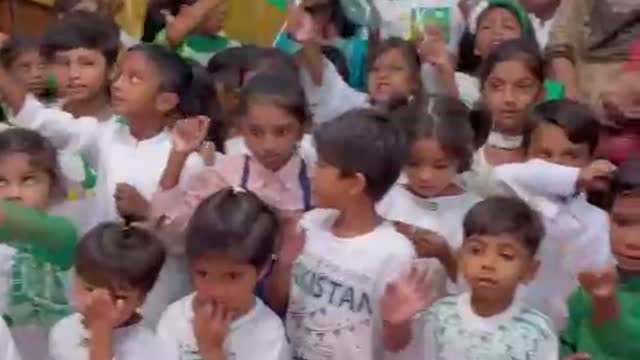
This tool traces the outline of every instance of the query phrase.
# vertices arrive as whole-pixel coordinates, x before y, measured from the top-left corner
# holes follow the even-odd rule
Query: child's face
[[[112,107],[115,113],[119,114],[125,117],[136,117],[148,115],[150,109],[159,110],[158,105],[160,102],[161,77],[156,68],[147,58],[143,52],[139,51],[129,51],[122,58],[119,65],[118,75],[111,88],[111,93]]]
[[[640,271],[640,193],[636,192],[632,193],[624,193],[618,196],[615,200],[610,214],[611,220],[611,232],[612,250],[618,262],[618,266],[623,269],[630,271]]]
[[[533,279],[538,267],[538,262],[534,260],[525,246],[520,240],[511,235],[504,234],[496,236],[485,235],[481,236],[472,236],[466,239],[459,251],[459,270],[471,287],[473,294],[485,299],[503,299],[507,296],[512,297],[515,293],[518,284],[528,282]]]
[[[259,162],[266,168],[273,171],[277,171],[288,162],[295,151],[302,134],[302,127],[299,120],[278,106],[262,103],[254,103],[249,105],[247,113],[241,122],[242,132],[248,147]]]
[[[64,93],[67,100],[73,102],[86,101],[94,99],[98,96],[103,96],[108,88],[108,71],[105,57],[99,51],[81,48],[57,52],[54,56],[54,63],[56,67],[66,72],[66,81]]]
[[[539,97],[541,90],[541,84],[521,61],[514,60],[499,63],[494,66],[493,70],[483,85],[483,95],[491,115],[493,122],[493,126],[496,130],[500,130],[509,134],[520,134],[524,127],[526,116],[531,107]]]
[[[341,170],[320,158],[315,165],[311,173],[311,187],[313,200],[313,204],[318,208],[335,209],[342,209],[346,203],[350,202],[354,196],[362,193],[364,189],[364,182],[360,180],[358,175],[347,176],[343,176]]]
[[[475,54],[484,59],[500,44],[505,41],[513,39],[519,39],[522,35],[522,28],[518,20],[514,14],[506,9],[497,7],[490,10],[482,19],[477,28],[475,43]]]
[[[385,103],[397,96],[408,96],[416,90],[418,81],[413,75],[409,65],[401,50],[396,49],[392,49],[381,55],[376,59],[368,75],[368,84],[369,94],[375,103]]]
[[[119,300],[123,302],[123,309],[121,313],[122,325],[137,313],[137,309],[144,303],[145,295],[141,290],[123,287],[118,289],[107,289],[111,295],[114,302]],[[102,288],[102,287],[94,285],[84,279],[80,276],[76,274],[74,277],[73,298],[73,305],[76,311],[81,314],[85,315],[90,302],[91,294],[94,291]]]
[[[567,137],[565,132],[559,127],[548,123],[543,123],[535,128],[531,135],[531,140],[528,151],[528,158],[537,158],[549,161],[557,164],[574,167],[583,167],[589,164],[592,158],[592,154],[590,150],[589,145],[585,143],[579,144],[572,143]]]
[[[412,147],[411,160],[405,171],[408,178],[410,189],[419,195],[426,197],[430,197],[437,196],[451,184],[458,171],[459,165],[458,161],[454,160],[446,153],[435,139],[420,139],[414,143]]]
[[[13,153],[4,155],[0,159],[0,198],[4,200],[12,201],[29,208],[44,211],[48,207],[53,185],[51,177],[49,173],[43,169],[35,166],[32,162],[31,156],[23,153]]]
[[[205,302],[210,302],[214,304],[221,304],[237,316],[244,314],[252,308],[254,304],[254,294],[255,288],[261,276],[261,271],[249,264],[243,264],[232,261],[228,257],[219,255],[210,254],[193,260],[190,265],[190,270],[193,283],[198,301]]]
[[[18,56],[8,70],[16,80],[21,84],[30,92],[37,95],[42,94],[45,89],[46,84],[44,74],[44,70],[40,55],[36,49],[25,51]]]

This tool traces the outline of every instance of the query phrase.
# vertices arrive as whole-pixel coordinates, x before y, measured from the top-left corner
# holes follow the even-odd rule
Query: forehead
[[[416,156],[427,157],[431,159],[447,159],[448,155],[440,144],[435,138],[431,137],[432,138],[423,138],[419,139],[413,143],[412,150],[413,155]]]
[[[124,55],[119,63],[119,67],[121,72],[135,72],[143,74],[150,74],[154,75],[158,79],[160,79],[160,72],[156,65],[151,61],[143,51],[137,50],[130,50]]]
[[[247,270],[253,267],[249,264],[241,263],[222,253],[210,252],[191,260],[191,266],[194,268],[205,269],[211,272],[219,272],[236,271]]]
[[[535,80],[534,76],[523,62],[518,60],[510,60],[496,63],[488,77],[491,80],[501,79],[500,80],[515,82],[517,81],[528,80]]]
[[[482,16],[479,21],[478,25],[482,25],[486,23],[491,23],[501,21],[511,21],[519,24],[518,19],[514,13],[509,10],[502,7],[494,7],[487,10]]]
[[[468,243],[481,243],[492,246],[499,247],[508,246],[521,249],[525,249],[525,244],[522,238],[514,234],[501,234],[497,235],[473,235],[467,238],[466,241]]]
[[[56,57],[63,57],[67,58],[76,57],[88,57],[98,59],[104,57],[101,51],[95,49],[83,48],[74,48],[71,49],[56,51],[55,54]]]
[[[640,192],[630,192],[624,193],[618,195],[615,200],[611,211],[614,216],[619,215],[630,216],[640,218]]]
[[[0,157],[0,175],[5,176],[18,176],[27,172],[43,171],[45,170],[35,166],[32,156],[28,154],[24,153],[10,153]]]
[[[252,126],[264,126],[275,127],[288,126],[297,123],[297,120],[293,116],[283,109],[273,104],[267,103],[269,102],[253,101],[249,107],[245,117],[248,124]]]

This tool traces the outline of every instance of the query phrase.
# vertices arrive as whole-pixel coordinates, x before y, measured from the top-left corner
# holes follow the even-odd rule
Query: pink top
[[[191,216],[201,201],[223,188],[231,186],[241,187],[245,170],[247,155],[230,155],[219,158],[214,166],[205,168],[188,180],[184,191],[177,187],[166,191],[159,190],[152,197],[152,215],[156,220],[164,216],[163,223],[177,229],[184,230]],[[273,207],[280,210],[305,210],[305,193],[302,188],[301,171],[308,180],[306,172],[302,167],[306,166],[300,156],[295,155],[279,170],[274,172],[265,168],[251,156],[248,161],[248,173],[246,185],[247,189],[254,192],[268,204]]]

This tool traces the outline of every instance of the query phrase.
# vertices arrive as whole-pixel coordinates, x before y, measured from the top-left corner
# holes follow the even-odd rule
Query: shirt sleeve
[[[314,83],[309,72],[303,69],[301,73],[301,83],[304,89],[313,115],[314,123],[318,124],[329,121],[346,112],[355,108],[365,107],[369,107],[368,98],[367,94],[359,92],[351,87],[344,81],[330,61],[325,58],[323,60],[324,65],[322,85],[318,86]]]
[[[576,185],[580,169],[556,164],[542,160],[534,159],[526,162],[501,165],[494,168],[494,175],[497,181],[502,184],[514,189],[520,188],[533,193],[536,195],[546,197],[565,197],[570,196],[576,193]]]
[[[99,144],[99,136],[111,122],[101,123],[95,118],[91,117],[85,117],[75,118],[72,114],[56,109],[47,108],[32,96],[27,96],[21,110],[14,116],[13,121],[16,125],[36,131],[51,141],[57,150],[74,152],[87,157],[93,168],[97,168],[97,156]]]
[[[10,332],[3,320],[0,317],[0,358],[8,360],[21,360],[21,358],[11,336]],[[57,360],[56,358],[52,360]]]

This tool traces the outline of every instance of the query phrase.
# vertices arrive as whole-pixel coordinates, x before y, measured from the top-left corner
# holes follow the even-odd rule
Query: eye
[[[474,255],[477,255],[481,253],[481,249],[480,245],[476,244],[470,244],[469,247],[469,252]]]
[[[400,72],[405,70],[404,66],[398,65],[394,65],[390,67],[390,70],[394,72]]]
[[[22,179],[22,182],[27,185],[32,185],[38,182],[35,176],[27,176]]]
[[[205,279],[208,277],[208,273],[206,271],[202,270],[197,270],[195,273],[196,277],[200,278]]]
[[[242,277],[240,273],[234,272],[229,272],[224,275],[225,280],[232,281],[236,281],[240,279]]]
[[[0,179],[0,187],[3,187],[8,185],[8,180],[4,179]]]
[[[131,74],[133,75],[130,75],[129,79],[132,84],[136,84],[141,82],[141,77],[135,74]]]
[[[502,252],[501,254],[500,252],[500,257],[507,261],[511,261],[515,259],[515,255],[511,253],[507,252]]]
[[[289,129],[287,128],[278,128],[280,129],[276,129],[275,134],[278,137],[283,137],[289,134]]]
[[[438,162],[433,165],[433,167],[434,169],[439,170],[444,170],[448,168],[449,168],[449,164],[445,162]]]

